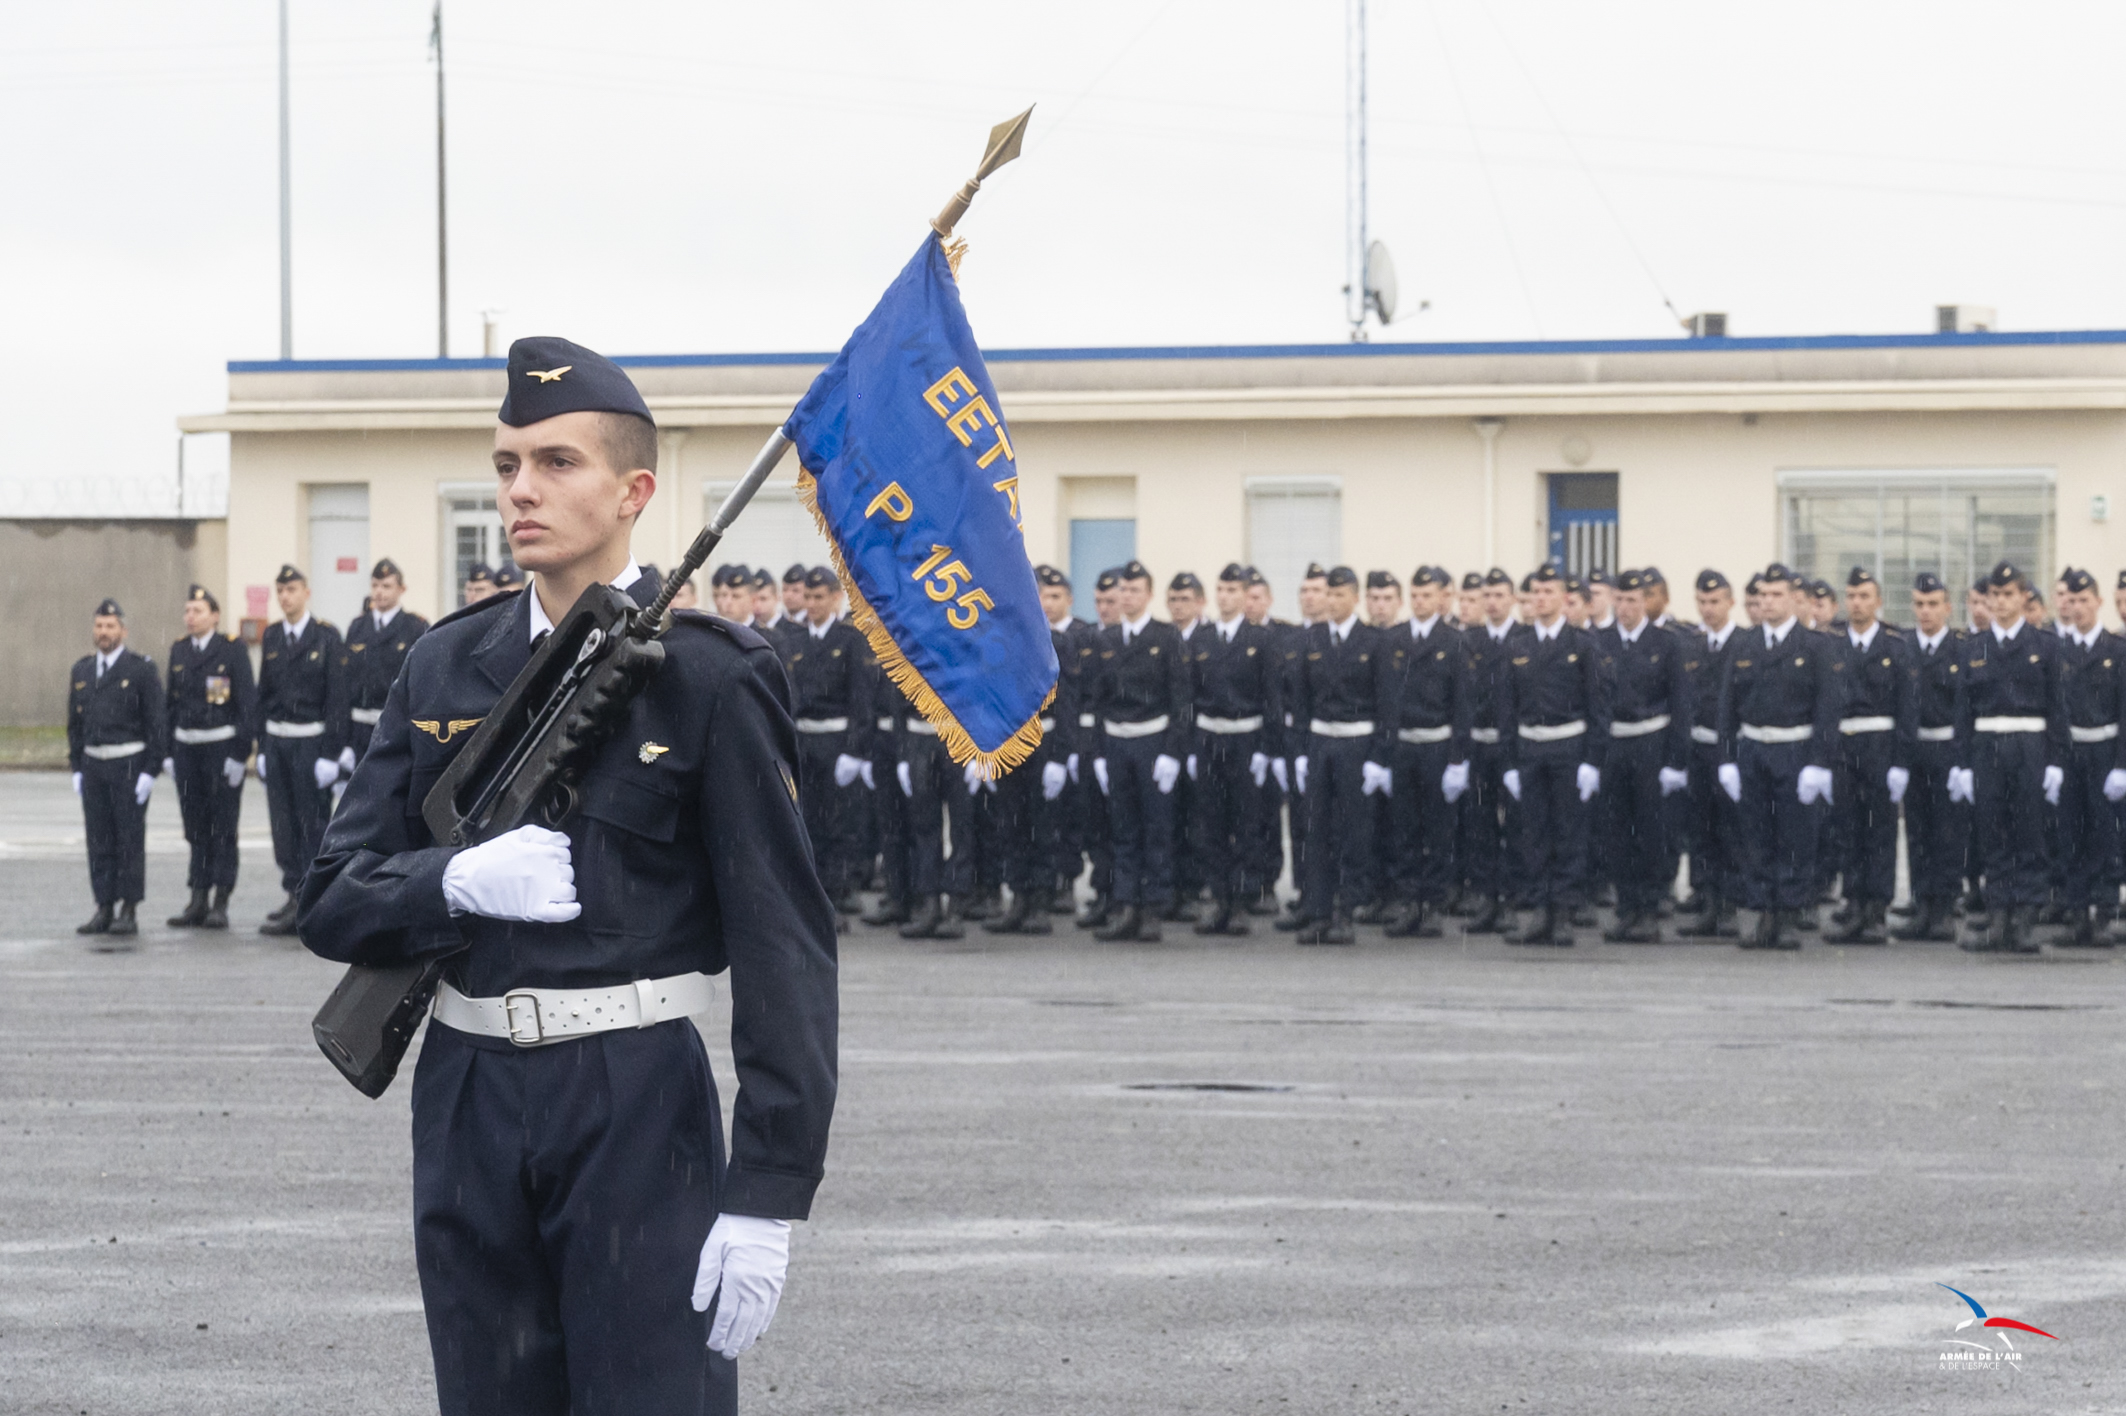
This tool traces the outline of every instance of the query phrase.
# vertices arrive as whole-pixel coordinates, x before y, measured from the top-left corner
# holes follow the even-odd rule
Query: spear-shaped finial
[[[958,220],[965,215],[984,178],[1019,155],[1032,107],[992,128],[981,164],[976,173],[948,202],[931,224],[942,239],[949,239]]]

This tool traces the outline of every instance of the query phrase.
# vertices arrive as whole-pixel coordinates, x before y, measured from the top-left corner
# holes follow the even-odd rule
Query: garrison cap
[[[1414,571],[1410,582],[1413,588],[1420,588],[1430,586],[1440,586],[1452,589],[1453,582],[1451,577],[1443,574],[1437,567],[1420,565]]]
[[[1105,591],[1114,589],[1120,584],[1122,577],[1122,569],[1117,566],[1101,571],[1095,582],[1096,590]]]
[[[1246,584],[1249,578],[1249,569],[1234,561],[1226,565],[1218,574],[1218,582]]]
[[[1534,572],[1530,572],[1522,577],[1517,588],[1520,594],[1529,593],[1532,589],[1536,576]]]
[[[783,573],[781,578],[783,585],[803,584],[808,574],[808,568],[801,561],[790,565]]]
[[[2082,593],[2096,590],[2097,584],[2096,578],[2084,569],[2070,568],[2062,572],[2060,579],[2065,589],[2072,593]]]
[[[294,565],[284,563],[275,577],[275,584],[307,583],[305,575]]]
[[[1267,587],[1269,583],[1267,579],[1258,568],[1251,565],[1245,568],[1245,583],[1250,586],[1261,585]]]
[[[1819,599],[1830,598],[1835,598],[1834,592],[1828,582],[1819,578],[1804,581],[1806,591],[1810,597]]]
[[[2009,588],[2023,583],[2023,575],[2011,562],[2004,560],[1997,564],[1987,578],[1988,588]]]
[[[1329,587],[1354,586],[1358,585],[1358,578],[1356,573],[1351,567],[1339,565],[1331,569],[1324,574]]]
[[[1587,585],[1577,576],[1567,576],[1565,580],[1566,593],[1570,595],[1577,595],[1585,598],[1587,594]]]
[[[806,589],[829,588],[837,586],[838,582],[834,572],[822,565],[813,567],[806,572],[803,582]]]
[[[98,604],[93,613],[97,617],[113,617],[123,619],[124,615],[122,608],[114,598],[107,597]]]
[[[1480,572],[1472,570],[1463,576],[1460,585],[1461,591],[1476,591],[1481,589],[1485,583],[1485,576]]]
[[[1385,570],[1372,570],[1366,573],[1365,581],[1366,589],[1375,589],[1400,588],[1400,583],[1393,573]]]
[[[497,569],[492,580],[498,589],[509,589],[518,587],[524,584],[524,576],[515,566],[505,566]]]
[[[1586,585],[1590,587],[1599,585],[1612,586],[1618,583],[1607,570],[1597,567],[1590,570],[1583,578]]]
[[[1752,574],[1746,584],[1745,593],[1749,595],[1757,595],[1761,590],[1764,583],[1764,575],[1760,572]]]
[[[772,572],[763,566],[755,570],[750,583],[754,589],[773,589],[778,583],[776,578]],[[809,585],[809,572],[807,582]]]
[[[2041,591],[2033,584],[2025,583],[2026,598],[2040,605],[2046,604]]]
[[[1645,585],[1650,586],[1665,586],[1667,582],[1658,567],[1649,565],[1640,569],[1640,574]]]
[[[1325,579],[1329,573],[1317,562],[1310,561],[1303,573],[1302,579]]]
[[[1554,562],[1547,561],[1532,572],[1528,579],[1529,583],[1548,583],[1561,581],[1565,576]]]
[[[1864,566],[1856,565],[1851,568],[1846,581],[1847,588],[1856,588],[1861,586],[1878,584],[1875,575]]]
[[[1121,580],[1140,580],[1149,583],[1152,579],[1150,571],[1139,560],[1133,559],[1119,568],[1118,574]]]
[[[1915,593],[1928,594],[1946,591],[1946,586],[1939,576],[1930,571],[1921,571],[1915,577],[1912,588]]]
[[[1972,590],[1979,593],[1985,593],[1990,587],[1990,581],[1988,576],[1982,573],[1973,581]],[[2122,574],[2122,583],[2126,583],[2126,574]]]
[[[378,560],[372,570],[370,579],[397,578],[403,581],[404,576],[402,571],[392,559],[386,557]]]
[[[1511,587],[1515,583],[1512,576],[1502,568],[1495,566],[1483,575],[1482,584],[1486,586],[1503,585]]]
[[[1173,577],[1168,586],[1169,592],[1188,591],[1203,592],[1204,587],[1200,579],[1195,573],[1184,570]]]
[[[635,416],[654,425],[654,420],[638,389],[624,371],[606,357],[563,338],[542,336],[514,340],[508,354],[506,394],[497,415],[501,423],[520,428],[571,412],[607,412]]]
[[[1762,584],[1799,584],[1806,590],[1806,584],[1790,569],[1782,563],[1774,562],[1765,568],[1756,578]]]
[[[2121,570],[2119,574],[2117,584],[2119,589],[2126,589],[2126,570]]]
[[[1715,569],[1708,568],[1701,571],[1694,582],[1697,593],[1710,594],[1722,589],[1732,589],[1730,583],[1722,573]]]
[[[195,583],[188,586],[185,598],[188,601],[196,599],[206,603],[211,611],[219,613],[219,605],[215,596],[202,585]]]
[[[735,567],[730,563],[721,563],[713,571],[709,580],[712,587],[721,588],[733,583],[734,574],[742,573],[741,568]]]
[[[1647,585],[1643,570],[1627,569],[1619,573],[1615,581],[1616,588],[1622,591],[1642,591]]]
[[[1044,587],[1053,587],[1070,588],[1071,583],[1066,575],[1052,565],[1044,563],[1036,567],[1034,573],[1038,585]]]
[[[466,578],[468,584],[481,581],[492,582],[494,577],[493,569],[482,561],[473,565],[469,570]]]

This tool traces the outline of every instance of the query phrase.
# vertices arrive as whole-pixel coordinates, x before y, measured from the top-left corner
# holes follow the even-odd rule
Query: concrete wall
[[[219,521],[97,521],[28,519],[0,521],[0,582],[8,612],[0,620],[0,653],[10,670],[0,681],[0,725],[61,725],[65,718],[69,667],[92,648],[89,625],[96,605],[108,595],[126,609],[130,646],[166,665],[168,645],[182,635],[182,604],[189,583],[203,583],[223,603],[225,627],[234,632],[237,623],[224,592],[228,559],[226,525]]]

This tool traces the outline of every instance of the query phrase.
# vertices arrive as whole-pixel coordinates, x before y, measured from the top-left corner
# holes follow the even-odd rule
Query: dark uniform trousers
[[[1845,897],[1848,901],[1872,901],[1887,904],[1895,895],[1899,806],[1890,800],[1886,774],[1894,763],[1895,735],[1891,730],[1840,734],[1838,759],[1835,767],[1832,816],[1839,826],[1834,847],[1842,852]]]
[[[1721,757],[1717,743],[1706,744],[1693,740],[1689,772],[1687,834],[1691,890],[1702,895],[1717,893],[1727,903],[1740,905],[1748,894],[1746,878],[1747,867],[1742,857],[1739,808],[1718,785],[1717,775]]]
[[[1674,873],[1669,869],[1667,803],[1660,790],[1659,773],[1664,764],[1669,740],[1666,730],[1633,737],[1613,736],[1601,771],[1600,792],[1591,804],[1605,828],[1596,832],[1597,839],[1607,839],[1606,860],[1620,910],[1635,914],[1652,914],[1673,885]]]
[[[1472,739],[1469,753],[1471,786],[1460,802],[1457,863],[1464,886],[1481,901],[1503,898],[1504,889],[1503,872],[1507,831],[1517,809],[1503,788],[1504,753],[1495,741],[1487,743]],[[1502,808],[1509,816],[1502,822]]]
[[[1435,906],[1442,905],[1455,881],[1455,840],[1457,817],[1456,807],[1446,801],[1442,787],[1443,772],[1459,754],[1452,740],[1435,743],[1410,743],[1397,740],[1392,751],[1393,794],[1389,799],[1393,870],[1390,886],[1397,901]]]
[[[1307,822],[1306,880],[1302,899],[1309,917],[1326,921],[1337,908],[1348,912],[1372,903],[1375,896],[1375,816],[1370,799],[1363,794],[1363,765],[1378,751],[1375,736],[1333,737],[1310,732],[1307,739],[1308,781],[1302,798]]]
[[[1816,859],[1818,840],[1824,813],[1820,802],[1804,807],[1797,793],[1801,768],[1810,765],[1812,743],[1762,743],[1744,737],[1735,746],[1742,791],[1738,812],[1743,839],[1749,843],[1749,897],[1744,903],[1752,909],[1800,910],[1813,906],[1817,900]]]
[[[2047,752],[2046,734],[2031,732],[1978,732],[1973,735],[1974,808],[1987,907],[1993,910],[2043,905],[2050,887],[2045,830],[2051,812],[2042,792]]]
[[[1589,804],[1581,801],[1577,777],[1586,746],[1582,738],[1575,737],[1553,742],[1523,741],[1519,747],[1521,791],[1518,814],[1520,867],[1519,898],[1526,908],[1577,908],[1588,902],[1587,877]]]
[[[974,887],[973,801],[965,786],[963,772],[934,732],[915,728],[920,719],[908,719],[909,729],[902,738],[902,759],[909,766],[912,790],[907,797],[911,902],[932,901],[941,893],[965,897]]]
[[[2117,903],[2117,809],[2102,793],[2107,774],[2119,763],[2116,740],[2072,744],[2068,752],[2057,818],[2063,865],[2061,906],[2075,911],[2093,904],[2109,909]]]
[[[901,735],[892,716],[879,716],[873,738],[871,759],[875,789],[871,792],[884,897],[905,903],[911,899],[911,840],[907,798],[900,790],[896,771],[900,756]]]
[[[324,755],[320,750],[325,737],[284,737],[267,733],[259,738],[259,750],[268,762],[266,789],[275,859],[280,868],[283,889],[290,892],[297,890],[309,865],[315,857],[333,806],[330,788],[318,789],[315,779],[315,764]]]
[[[851,739],[848,730],[816,733],[800,730],[796,737],[800,774],[800,805],[821,882],[831,899],[839,900],[853,885],[851,874],[859,847],[861,784],[853,782],[845,787],[836,785],[834,773],[837,758],[847,752]]]
[[[178,743],[171,748],[184,833],[191,850],[186,883],[189,889],[234,888],[238,871],[238,831],[242,792],[241,780],[232,788],[224,775],[230,744],[224,741],[192,745]]]
[[[1965,856],[1972,829],[1968,804],[1949,800],[1947,778],[1949,768],[1959,765],[1959,751],[1952,741],[1920,742],[1915,747],[1913,773],[1903,805],[1912,897],[1947,904],[1960,892]]]
[[[1152,774],[1156,758],[1167,750],[1168,733],[1162,731],[1144,737],[1122,738],[1103,732],[1101,746],[1107,765],[1109,788],[1107,800],[1112,846],[1112,897],[1117,904],[1165,908],[1174,898],[1175,803],[1172,794],[1160,791]]]
[[[1044,739],[1034,754],[996,782],[990,814],[997,830],[1002,881],[1017,896],[1054,888],[1062,833],[1058,811],[1063,799],[1045,800],[1042,779],[1047,766],[1065,759],[1053,740],[1052,719],[1044,719]]]
[[[1084,849],[1090,863],[1090,887],[1096,894],[1112,899],[1114,887],[1114,851],[1111,810],[1108,795],[1100,790],[1094,775],[1093,760],[1099,756],[1106,740],[1090,714],[1081,716],[1080,777],[1074,788],[1080,805],[1079,822]]]
[[[1252,898],[1261,888],[1259,853],[1263,793],[1255,784],[1249,766],[1254,755],[1262,750],[1263,732],[1219,733],[1198,729],[1196,753],[1198,773],[1191,799],[1198,866],[1213,898],[1223,904],[1236,904]]]
[[[82,798],[89,870],[94,898],[99,906],[139,902],[144,896],[144,832],[146,807],[135,800],[137,777],[152,770],[150,757],[145,752],[107,761],[85,756],[82,762]]]

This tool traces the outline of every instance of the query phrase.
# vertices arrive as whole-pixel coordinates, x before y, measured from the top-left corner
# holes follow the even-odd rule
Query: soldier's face
[[[1493,625],[1504,623],[1514,603],[1514,595],[1510,586],[1491,584],[1482,588],[1481,597],[1485,618]]]
[[[2122,586],[2114,592],[2114,606],[2122,621],[2126,621],[2126,586]]]
[[[2081,632],[2086,633],[2096,626],[2100,605],[2099,598],[2095,590],[2084,592],[2064,591],[2057,597],[2062,620]]]
[[[1665,584],[1656,583],[1646,587],[1643,592],[1645,599],[1647,617],[1656,619],[1668,610],[1669,596]]]
[[[301,618],[307,609],[310,598],[310,588],[305,580],[296,580],[276,584],[276,598],[285,619],[293,621]]]
[[[92,618],[92,641],[99,653],[108,654],[124,642],[126,633],[123,621],[115,616],[97,615]]]
[[[1697,593],[1696,602],[1701,623],[1716,631],[1725,627],[1733,608],[1733,596],[1730,589],[1722,588],[1709,592]]]
[[[212,631],[218,626],[219,615],[202,600],[193,599],[184,603],[183,619],[188,636],[196,638]]]
[[[1310,578],[1302,581],[1299,591],[1299,601],[1302,617],[1310,621],[1321,618],[1324,612],[1324,598],[1327,589],[1326,580]]]
[[[1119,589],[1114,586],[1104,590],[1096,590],[1095,601],[1096,616],[1103,626],[1119,623],[1121,618],[1120,611]]]
[[[1439,613],[1443,594],[1441,588],[1435,585],[1413,585],[1410,590],[1410,604],[1413,618],[1423,620]]]
[[[1593,619],[1599,621],[1607,617],[1616,606],[1616,592],[1608,585],[1594,584],[1587,587],[1586,596],[1590,614]]]
[[[2019,584],[2006,587],[1994,587],[1989,589],[1987,599],[1993,622],[2003,626],[2014,624],[2024,616],[2027,595]]]
[[[1930,637],[1941,632],[1947,623],[1949,611],[1948,596],[1946,591],[1914,592],[1912,600],[1915,621],[1920,631]]]
[[[1965,601],[1967,618],[1975,628],[1984,629],[1990,627],[1992,621],[1989,603],[1984,593],[1975,589],[1967,592]]]
[[[1151,582],[1147,579],[1137,579],[1125,578],[1117,588],[1117,606],[1124,620],[1133,621],[1142,616],[1149,604],[1152,591]]]
[[[463,588],[463,602],[468,605],[480,602],[496,594],[496,588],[491,581],[482,579],[468,581]]]
[[[497,478],[497,502],[514,563],[524,570],[548,574],[568,569],[587,559],[624,551],[635,519],[656,490],[656,474],[643,468],[620,472],[607,464],[602,435],[602,414],[573,411],[520,428],[497,424],[493,457]]]
[[[1354,584],[1325,585],[1322,592],[1322,609],[1325,616],[1331,623],[1341,623],[1349,619],[1357,609],[1358,587]]]
[[[1565,594],[1562,582],[1555,580],[1533,582],[1528,595],[1529,609],[1533,617],[1547,624],[1555,621],[1563,611]]]
[[[684,582],[675,593],[671,602],[672,609],[693,609],[699,606],[698,588],[694,580],[691,578]]]
[[[1251,585],[1246,588],[1243,601],[1247,615],[1253,621],[1260,623],[1267,621],[1272,605],[1272,595],[1268,585]]]
[[[1777,627],[1796,614],[1796,599],[1790,581],[1767,581],[1761,587],[1758,594],[1757,622]]]
[[[835,589],[828,586],[807,586],[804,591],[804,610],[814,625],[824,625],[834,614]]]
[[[1847,618],[1858,628],[1863,630],[1875,621],[1880,609],[1881,596],[1879,587],[1873,583],[1848,587],[1846,594]]]
[[[373,609],[388,612],[395,610],[399,604],[405,588],[401,579],[397,576],[373,577],[370,583],[370,601]]]
[[[2048,615],[2045,604],[2033,594],[2026,593],[2024,608],[2024,618],[2033,625],[2040,628],[2046,626]]]
[[[805,586],[800,582],[784,582],[781,592],[785,613],[794,618],[804,611],[805,602]]]
[[[1386,626],[1394,623],[1400,612],[1401,598],[1400,586],[1392,587],[1368,587],[1366,591],[1367,616],[1370,622],[1378,626]]]
[[[1214,590],[1219,617],[1223,620],[1228,620],[1243,612],[1247,589],[1242,582],[1220,580]]]
[[[1616,591],[1616,608],[1618,621],[1627,630],[1636,629],[1647,617],[1646,595],[1643,590],[1621,590]]]
[[[765,622],[771,620],[775,614],[778,606],[778,596],[776,588],[772,585],[755,587],[751,598],[753,618]],[[811,592],[808,587],[806,594],[806,601],[809,606]]]
[[[1191,623],[1202,614],[1204,599],[1201,592],[1184,589],[1167,593],[1166,601],[1170,618],[1177,624]]]
[[[1072,607],[1072,593],[1068,586],[1044,586],[1039,591],[1044,614],[1051,624],[1068,616]]]

